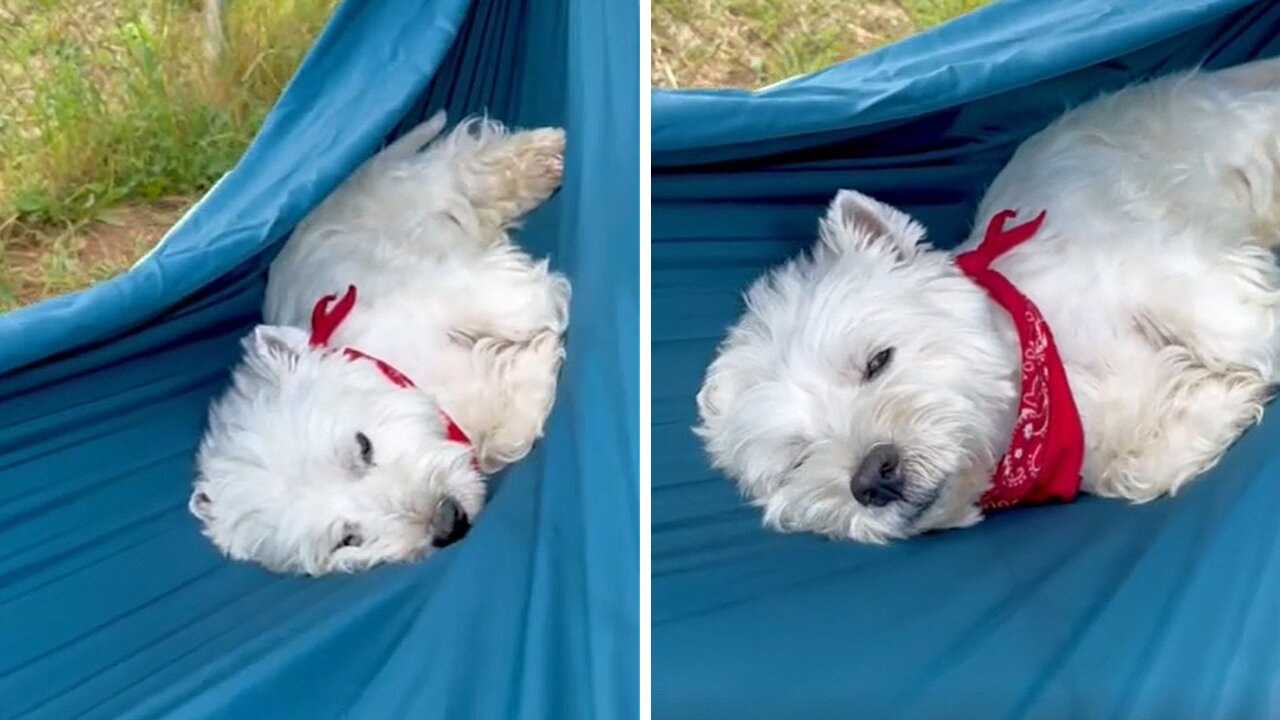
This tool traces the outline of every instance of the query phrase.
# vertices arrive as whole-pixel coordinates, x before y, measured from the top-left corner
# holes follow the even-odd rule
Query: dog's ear
[[[735,370],[722,361],[722,358],[718,358],[709,365],[703,384],[696,396],[696,402],[701,422],[701,430],[708,430],[717,423],[734,395],[738,392],[738,384]]]
[[[258,325],[244,343],[249,364],[260,372],[277,375],[288,373],[296,367],[298,359],[308,346],[309,339],[307,334],[300,329],[284,326]]]
[[[212,521],[212,500],[208,493],[198,484],[189,499],[189,510],[196,517],[203,522],[207,523]]]
[[[852,252],[874,251],[890,253],[901,259],[909,259],[921,251],[921,241],[925,235],[924,228],[905,213],[889,205],[852,190],[842,190],[837,193],[820,224],[821,247],[837,255]]]

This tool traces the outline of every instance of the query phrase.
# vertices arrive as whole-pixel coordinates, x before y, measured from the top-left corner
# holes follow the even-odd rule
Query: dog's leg
[[[1259,419],[1278,370],[1277,355],[1280,350],[1280,277],[1272,253],[1250,242],[1226,249],[1212,247],[1181,257],[1171,273],[1152,276],[1147,287],[1135,287],[1144,305],[1134,314],[1135,340],[1131,355],[1113,360],[1112,369],[1087,393],[1094,399],[1093,434],[1100,445],[1091,447],[1085,468],[1091,492],[1141,502],[1175,492],[1185,483],[1212,467],[1240,434]],[[1127,367],[1149,367],[1152,371],[1139,374],[1127,372]]]
[[[437,137],[444,128],[447,118],[445,111],[441,110],[436,112],[429,118],[405,133],[377,154],[376,159],[387,160],[403,160],[411,158]]]
[[[458,319],[450,337],[458,348],[468,353],[471,371],[480,381],[471,387],[474,394],[466,400],[469,425],[463,425],[472,433],[483,470],[489,473],[523,457],[542,433],[543,425],[553,403],[559,368],[564,354],[562,338],[568,323],[569,284],[561,275],[548,271],[545,262],[535,263],[515,247],[490,248],[473,286],[490,290],[473,292],[459,302]]]
[[[555,333],[543,332],[527,342],[503,345],[492,339],[482,340],[475,345],[473,361],[483,366],[482,371],[487,381],[484,397],[476,399],[484,406],[484,411],[477,414],[480,419],[473,438],[482,472],[492,473],[524,457],[542,434],[546,419],[554,403],[559,371],[564,355],[562,338]]]
[[[489,125],[481,124],[475,133],[476,143],[466,145],[459,170],[466,193],[482,223],[504,229],[516,224],[522,217],[550,197],[560,185],[563,174],[565,135],[560,128],[543,128],[509,133],[493,130]]]
[[[571,290],[568,281],[559,273],[549,270],[546,260],[536,262],[514,245],[489,249],[472,283],[476,290],[459,301],[451,336],[464,343],[472,343],[483,338],[492,338],[507,343],[524,343],[543,333],[562,334],[567,326]]]
[[[1280,371],[1280,283],[1280,273],[1270,252],[1254,245],[1243,245],[1218,254],[1212,261],[1197,262],[1184,268],[1181,275],[1155,277],[1151,286],[1144,291],[1144,309],[1135,314],[1135,323],[1140,333],[1154,349],[1178,345],[1196,358],[1196,362],[1214,372],[1228,374],[1234,371],[1249,370],[1274,381]]]
[[[1159,371],[1142,379],[1117,374],[1096,388],[1094,396],[1100,398],[1094,437],[1101,439],[1090,447],[1086,462],[1085,489],[1091,493],[1141,502],[1176,493],[1178,489],[1213,466],[1236,438],[1260,418],[1269,387],[1260,374],[1246,370],[1214,372],[1198,364],[1198,359],[1182,348],[1170,347],[1159,352]]]
[[[510,244],[505,231],[517,226],[522,217],[549,198],[562,184],[565,140],[563,129],[549,128],[510,132],[499,123],[478,118],[464,121],[443,137],[438,137],[445,123],[444,113],[438,113],[397,140],[365,164],[325,201],[334,222],[363,218],[390,236],[414,238],[414,243],[437,242],[436,233],[421,230],[424,196],[435,197],[429,208],[450,218],[462,232],[446,234],[451,240],[480,245]]]

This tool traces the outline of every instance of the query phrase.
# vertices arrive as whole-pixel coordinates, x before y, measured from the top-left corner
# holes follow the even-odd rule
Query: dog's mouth
[[[919,498],[904,500],[905,504],[904,523],[908,528],[914,528],[919,521],[933,508],[942,494],[943,484],[939,484]]]
[[[938,477],[928,468],[921,466],[911,454],[902,458],[900,467],[902,483],[893,494],[893,501],[890,505],[901,519],[905,527],[912,528],[934,507],[944,492],[949,478],[943,477],[932,483]]]

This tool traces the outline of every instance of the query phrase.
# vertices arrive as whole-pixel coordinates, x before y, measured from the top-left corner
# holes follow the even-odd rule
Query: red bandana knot
[[[313,308],[311,320],[310,346],[320,348],[328,347],[334,333],[346,319],[356,304],[357,288],[350,284],[340,300],[336,294],[329,294],[319,299]],[[373,363],[390,382],[400,388],[416,388],[411,379],[386,361],[350,347],[343,347],[342,352],[350,360],[363,360]],[[468,436],[443,410],[441,415],[444,422],[446,439],[469,446],[472,444]],[[473,456],[473,465],[478,471],[478,462]]]
[[[1021,389],[1017,415],[1008,448],[996,467],[991,487],[981,500],[983,509],[996,510],[1023,504],[1036,504],[1054,501],[1071,502],[1078,492],[1083,458],[1084,435],[1065,370],[1047,323],[1035,304],[990,265],[1000,256],[1034,236],[1047,216],[1043,211],[1031,221],[1009,228],[1004,225],[1017,215],[1014,210],[1003,210],[990,220],[981,245],[956,257],[957,266],[1008,313],[1017,330],[1021,354]]]

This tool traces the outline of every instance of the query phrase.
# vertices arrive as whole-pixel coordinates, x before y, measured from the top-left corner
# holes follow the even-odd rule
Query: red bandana
[[[310,345],[314,347],[327,347],[333,334],[350,313],[356,303],[357,291],[355,285],[350,285],[340,301],[334,293],[322,297],[315,305],[312,312]],[[342,348],[344,355],[353,360],[361,359],[372,362],[395,385],[402,388],[416,388],[415,384],[407,376],[385,361],[353,348]],[[471,441],[462,429],[446,414],[442,412],[446,438],[451,441],[471,445]],[[330,310],[330,306],[336,299],[337,303]]]
[[[980,500],[985,510],[1004,509],[1015,505],[1074,500],[1079,488],[1084,446],[1083,431],[1065,371],[1046,321],[1031,300],[1019,292],[1011,282],[989,266],[1000,256],[1033,236],[1045,219],[1045,211],[1029,222],[1007,229],[1004,224],[1016,215],[1016,211],[1004,210],[991,219],[982,242],[977,248],[959,255],[956,261],[961,270],[983,289],[1008,312],[1017,329],[1022,357],[1022,384],[1017,417],[1008,449],[996,468],[991,488]]]

